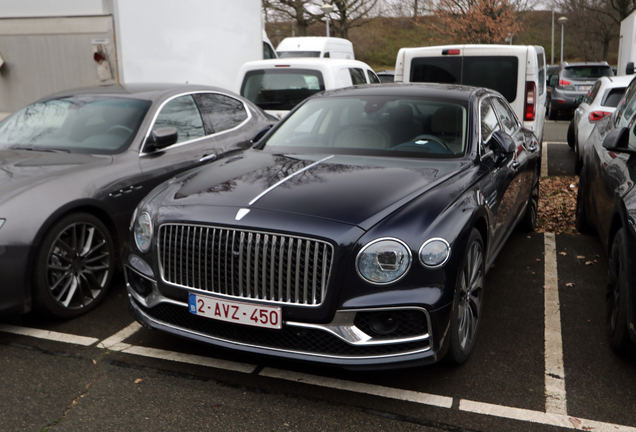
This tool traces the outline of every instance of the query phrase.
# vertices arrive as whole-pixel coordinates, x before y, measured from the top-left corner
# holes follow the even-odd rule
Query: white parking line
[[[460,400],[459,406],[459,410],[473,413],[534,423],[561,427],[570,429],[600,432],[608,431],[621,432],[635,432],[636,428],[584,419],[561,414],[543,412],[503,406],[471,401],[467,400]]]
[[[142,327],[138,322],[134,321],[134,322],[114,335],[113,335],[99,343],[97,347],[108,349],[114,351],[120,351],[127,348],[132,345],[123,343],[123,341],[138,331]]]
[[[280,370],[271,368],[264,368],[259,375],[269,377],[335,389],[343,390],[401,400],[439,407],[448,408],[452,407],[453,398],[412,391],[393,388],[332,378],[324,377],[284,370]]]
[[[97,342],[100,339],[74,335],[32,328],[21,327],[10,325],[0,324],[0,332],[4,332],[9,333],[28,336],[37,338],[67,343],[70,343],[83,346],[90,346]]]
[[[546,413],[567,415],[567,405],[561,329],[561,324],[556,253],[556,241],[554,233],[544,233],[545,263],[544,294],[545,326],[544,330],[545,340],[545,377]]]

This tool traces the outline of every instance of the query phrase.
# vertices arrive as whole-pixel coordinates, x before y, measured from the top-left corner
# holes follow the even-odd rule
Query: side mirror
[[[626,75],[633,75],[634,73],[634,62],[628,62],[626,66]]]
[[[557,87],[559,83],[559,78],[557,74],[554,74],[550,76],[550,86],[553,87]]]
[[[489,146],[497,156],[504,156],[514,154],[517,148],[516,144],[511,136],[501,131],[495,131],[492,135],[489,141]]]
[[[178,131],[176,127],[163,127],[152,131],[146,142],[146,150],[150,152],[160,150],[165,148],[171,145],[176,143],[178,139]]]
[[[636,154],[636,149],[629,146],[629,128],[624,127],[619,129],[615,129],[608,133],[603,142],[603,146],[606,150],[611,151],[617,153],[627,153],[632,155]]]
[[[273,124],[270,124],[265,127],[258,132],[257,133],[251,140],[251,143],[254,144],[261,140],[266,133],[273,127]]]

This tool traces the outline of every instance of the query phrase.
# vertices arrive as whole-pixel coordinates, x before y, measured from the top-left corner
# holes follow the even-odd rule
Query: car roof
[[[635,75],[626,75],[622,76],[616,76],[606,77],[606,76],[599,78],[603,87],[625,87],[629,85],[633,79]]]
[[[293,67],[317,67],[332,68],[353,67],[353,66],[370,68],[367,64],[358,60],[348,59],[319,58],[305,57],[299,57],[295,58],[290,58],[261,60],[246,62],[241,69],[244,70],[271,68],[286,66]]]
[[[203,91],[215,91],[225,93],[234,94],[234,93],[218,87],[204,85],[171,83],[131,83],[129,84],[113,84],[78,88],[61,91],[43,98],[43,100],[80,95],[101,95],[105,96],[112,95],[145,99],[154,100],[175,94]]]
[[[495,91],[483,88],[473,87],[463,85],[428,83],[385,83],[383,84],[376,84],[360,85],[339,89],[332,90],[323,92],[311,97],[311,98],[359,96],[386,96],[409,97],[422,97],[460,101],[467,101],[484,93],[497,94]]]

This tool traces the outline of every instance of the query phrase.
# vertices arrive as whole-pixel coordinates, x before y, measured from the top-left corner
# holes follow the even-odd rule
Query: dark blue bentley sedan
[[[384,84],[351,88],[322,93],[305,101],[261,140],[256,147],[186,173],[157,188],[139,204],[132,222],[133,241],[125,258],[128,298],[136,319],[150,328],[231,349],[352,368],[404,367],[435,362],[444,356],[453,363],[466,362],[474,347],[483,308],[485,273],[517,224],[533,230],[536,220],[541,152],[535,135],[523,128],[505,99],[495,91],[461,86]]]

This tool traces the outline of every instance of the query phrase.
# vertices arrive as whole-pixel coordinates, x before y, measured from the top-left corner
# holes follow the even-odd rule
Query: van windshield
[[[320,57],[320,51],[280,51],[278,52],[277,53],[279,58],[293,58],[314,57]]]
[[[305,69],[262,69],[248,72],[243,81],[240,94],[264,110],[280,110],[285,111],[293,109],[296,105],[308,97],[325,89],[323,77],[320,71]]]
[[[422,57],[413,59],[411,69],[411,82],[427,82],[457,84],[461,84],[492,89],[500,93],[511,103],[516,99],[517,91],[518,57],[514,56],[444,56],[442,57]]]

